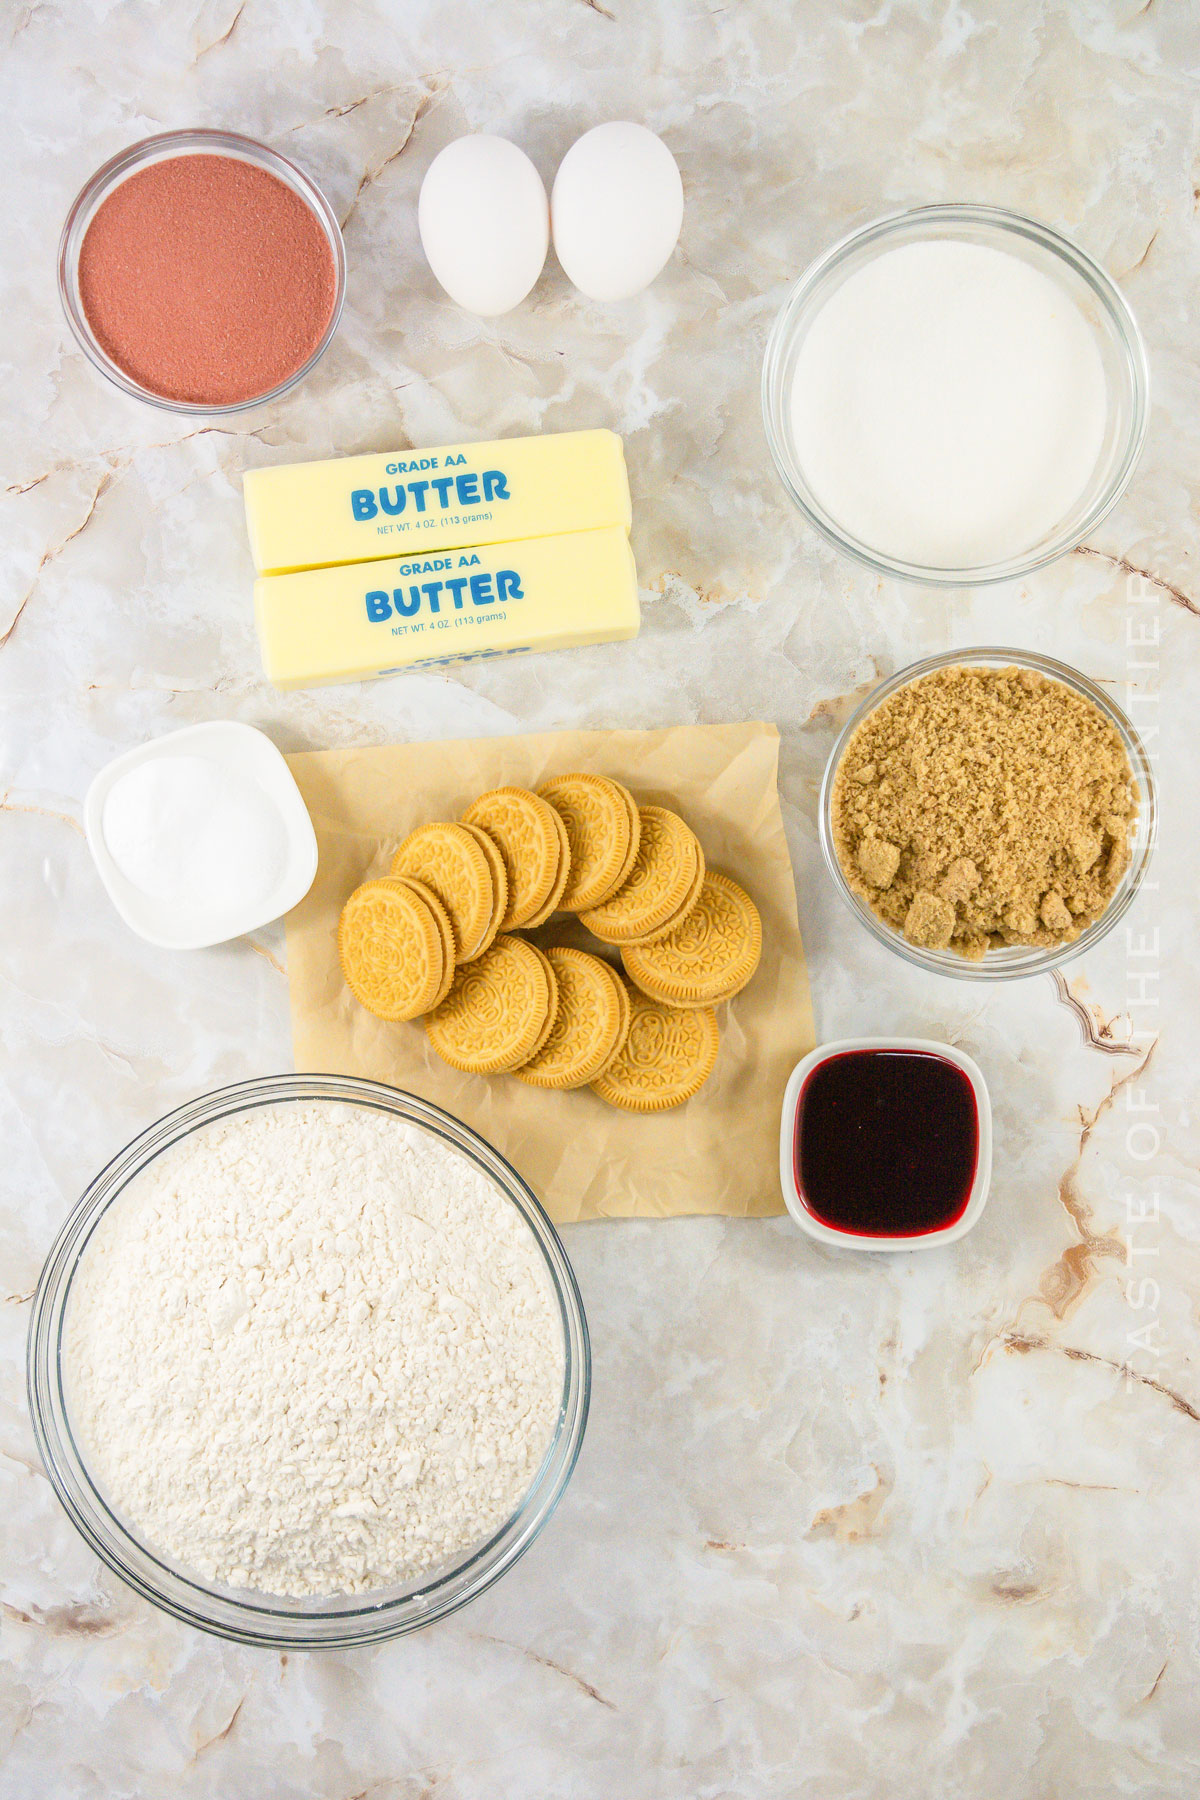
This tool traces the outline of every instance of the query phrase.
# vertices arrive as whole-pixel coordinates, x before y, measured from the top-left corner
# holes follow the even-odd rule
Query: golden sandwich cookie
[[[618,1050],[623,1048],[628,1037],[632,1019],[632,1008],[631,991],[626,981],[614,970],[610,970],[616,984],[620,1015],[620,1024]]]
[[[637,991],[631,995],[631,1024],[623,1048],[591,1086],[598,1096],[615,1107],[642,1113],[659,1112],[683,1103],[695,1095],[713,1071],[719,1046],[719,1035],[715,1014],[711,1008],[678,1009],[666,1006]]]
[[[349,897],[340,915],[337,934],[339,962],[348,987],[364,1007],[381,1019],[399,1021],[415,1018],[429,1010],[443,989],[446,959],[442,933],[436,915],[416,887],[387,877],[365,882]]]
[[[600,959],[577,949],[558,947],[547,952],[557,983],[558,1013],[544,1041],[531,1060],[514,1071],[517,1079],[538,1087],[563,1090],[585,1086],[603,1072],[619,1050],[628,1027],[629,1009],[627,994],[620,977]]]
[[[706,862],[702,848],[697,842],[697,865],[691,886],[677,910],[669,919],[652,930],[634,939],[625,940],[621,946],[622,952],[626,946],[640,946],[653,944],[677,931],[689,916],[699,900],[706,872]]]
[[[444,822],[422,826],[408,836],[395,853],[390,873],[414,878],[433,890],[449,915],[454,935],[456,962],[465,962],[477,955],[485,943],[493,914],[494,889],[489,860],[477,840],[461,824]]]
[[[479,844],[488,862],[493,882],[493,909],[488,928],[476,954],[491,946],[501,927],[508,902],[508,881],[504,862],[498,847],[488,833],[479,826],[463,822],[463,828],[470,832]]]
[[[542,912],[558,880],[561,861],[561,844],[556,813],[547,803],[529,790],[514,786],[492,790],[479,797],[463,814],[463,822],[483,828],[497,846],[504,861],[508,883],[508,903],[501,927],[505,932],[524,927]]]
[[[494,1074],[513,1069],[528,1060],[540,1042],[554,1008],[553,977],[546,959],[528,941],[503,933],[475,960],[458,967],[447,999],[424,1021],[431,1046],[444,1061],[464,1073]]]
[[[548,898],[538,913],[526,921],[525,929],[533,930],[545,923],[561,907],[561,898],[569,878],[571,862],[571,851],[565,823],[555,809],[551,807],[559,849],[559,861],[557,873]]]
[[[696,904],[680,927],[652,944],[623,947],[621,953],[626,972],[639,989],[666,1004],[679,1007],[717,1004],[733,997],[749,982],[759,963],[762,945],[761,921],[756,907],[744,890],[725,875],[709,871]]]
[[[603,940],[618,945],[636,941],[678,922],[696,883],[697,872],[702,862],[702,852],[694,833],[677,814],[655,805],[639,808],[640,830],[638,852],[627,880],[610,900],[579,915],[586,927]]]
[[[416,893],[431,912],[438,927],[443,949],[444,967],[441,986],[426,1010],[433,1010],[445,997],[452,982],[455,966],[455,953],[453,931],[448,913],[432,890],[414,878],[390,876],[384,879],[396,882]]]
[[[543,1048],[557,1019],[560,1001],[557,973],[547,954],[535,945],[529,945],[542,963],[548,985],[550,997],[549,1009],[541,1032],[535,1044],[530,1060],[536,1058]]]
[[[624,885],[632,871],[640,845],[641,822],[640,811],[636,800],[630,791],[620,783],[614,782],[619,791],[625,807],[630,826],[630,842],[625,863],[618,877],[614,892]]]
[[[558,776],[537,790],[563,819],[570,847],[570,873],[559,903],[564,911],[581,912],[610,899],[628,876],[632,831],[630,805],[636,818],[636,807],[627,791],[609,778],[585,773]]]

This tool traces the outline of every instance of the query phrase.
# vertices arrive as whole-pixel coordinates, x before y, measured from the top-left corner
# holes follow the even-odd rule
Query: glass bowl
[[[231,414],[280,398],[303,380],[324,354],[339,325],[346,293],[346,255],[338,219],[320,189],[298,166],[268,146],[235,133],[199,128],[162,133],[142,140],[109,160],[91,177],[75,199],[64,225],[59,245],[58,280],[60,298],[70,329],[91,363],[123,392],[158,408],[180,414],[210,416]],[[217,404],[170,399],[147,388],[114,362],[96,339],[82,304],[79,286],[79,256],[87,228],[101,204],[120,182],[142,167],[183,154],[226,155],[245,161],[277,177],[306,203],[323,230],[334,260],[336,288],[333,310],[322,337],[306,361],[285,380],[253,397]]]
[[[77,1528],[106,1565],[151,1603],[184,1622],[243,1644],[278,1648],[343,1648],[400,1636],[446,1616],[476,1597],[509,1570],[544,1528],[574,1469],[585,1429],[590,1393],[590,1345],[579,1289],[559,1238],[530,1188],[487,1142],[443,1110],[413,1095],[370,1081],[338,1076],[302,1075],[264,1078],[223,1088],[181,1107],[143,1132],[94,1179],[68,1218],[44,1265],[34,1304],[28,1351],[29,1400],[36,1441],[52,1485]],[[315,1100],[366,1106],[424,1128],[470,1159],[507,1196],[526,1222],[544,1258],[561,1317],[565,1358],[563,1389],[555,1434],[523,1503],[500,1530],[456,1565],[409,1585],[375,1593],[318,1600],[286,1598],[220,1587],[163,1558],[111,1507],[93,1479],[72,1431],[62,1369],[62,1339],[72,1283],[97,1221],[157,1155],[213,1122],[256,1107]]]
[[[1106,937],[1126,912],[1144,881],[1158,829],[1157,785],[1149,757],[1132,723],[1101,687],[1070,666],[1034,652],[988,646],[942,653],[909,665],[875,688],[855,710],[838,736],[825,767],[818,804],[820,840],[825,863],[844,902],[877,941],[913,965],[953,978],[981,981],[1015,979],[1049,971],[1087,951]],[[897,690],[943,667],[981,666],[1025,668],[1062,683],[1093,704],[1119,734],[1129,760],[1139,810],[1127,868],[1105,911],[1073,941],[1049,948],[1011,944],[988,950],[980,961],[972,961],[954,952],[914,946],[882,919],[850,887],[837,856],[833,838],[832,806],[833,784],[842,755],[858,726]]]
[[[833,545],[879,573],[940,586],[977,585],[1020,578],[1076,548],[1115,505],[1131,479],[1143,445],[1148,421],[1149,375],[1145,349],[1132,311],[1108,274],[1079,247],[1044,224],[1002,208],[959,204],[926,206],[883,217],[849,234],[814,262],[791,289],[771,329],[763,364],[762,403],[767,441],[783,485],[807,521]],[[827,512],[810,487],[795,449],[790,422],[790,391],[798,354],[817,314],[844,280],[883,252],[916,242],[950,239],[997,248],[1021,258],[1062,285],[1092,327],[1106,378],[1108,412],[1103,445],[1089,483],[1065,516],[1038,541],[1013,552],[1006,560],[964,567],[928,566],[895,557],[855,537]]]

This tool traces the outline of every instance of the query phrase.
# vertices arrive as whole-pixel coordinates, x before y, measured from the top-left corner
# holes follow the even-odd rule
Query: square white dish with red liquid
[[[937,1247],[959,1239],[976,1223],[986,1203],[990,1181],[992,1136],[990,1099],[981,1071],[968,1054],[930,1040],[880,1037],[841,1040],[815,1049],[796,1066],[786,1088],[781,1120],[780,1172],[783,1195],[790,1215],[809,1235],[826,1244],[861,1250],[898,1251]]]

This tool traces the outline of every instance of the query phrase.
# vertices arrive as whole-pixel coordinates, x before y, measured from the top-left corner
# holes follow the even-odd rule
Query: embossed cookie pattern
[[[504,933],[479,958],[458,967],[451,989],[441,1006],[426,1018],[426,1031],[431,1045],[443,1060],[463,1072],[494,1075],[516,1067],[533,1055],[552,1008],[552,992],[544,958],[529,942]]]
[[[628,1004],[621,1004],[625,986],[607,963],[585,952],[559,946],[547,952],[557,981],[558,999],[557,1015],[542,1045],[529,1062],[515,1071],[517,1078],[532,1085],[555,1089],[570,1089],[587,1085],[610,1063],[619,1050],[628,1027]]]
[[[676,919],[693,886],[702,852],[694,833],[675,813],[656,806],[645,806],[639,810],[640,826],[639,848],[627,881],[608,902],[580,914],[583,923],[603,940],[618,944],[636,940]]]
[[[700,1090],[715,1065],[719,1044],[719,1033],[715,1014],[711,1008],[673,1009],[638,992],[631,994],[631,1024],[623,1048],[591,1086],[599,1097],[616,1107],[642,1113],[658,1112],[684,1103]]]
[[[682,924],[668,935],[649,945],[622,947],[622,961],[631,980],[646,993],[674,1006],[713,1005],[730,999],[749,982],[759,963],[762,944],[761,920],[753,901],[736,882],[712,870],[705,877],[697,903]]]
[[[508,879],[505,865],[498,846],[483,828],[463,821],[463,828],[469,831],[479,844],[489,865],[493,883],[493,903],[491,920],[476,955],[489,947],[501,929],[508,904]]]
[[[441,1003],[448,992],[453,979],[455,967],[455,947],[453,930],[448,913],[432,890],[414,878],[392,876],[387,879],[408,888],[419,896],[434,918],[442,944],[444,965],[442,981],[438,991],[426,1010],[431,1010]]]
[[[626,790],[605,777],[578,773],[555,778],[537,790],[562,818],[570,846],[570,876],[559,900],[562,909],[579,913],[610,899],[626,878],[632,832]]]
[[[557,872],[546,901],[538,913],[527,921],[525,928],[532,931],[548,921],[561,904],[561,898],[569,877],[571,857],[570,846],[565,824],[560,815],[551,808],[558,845],[559,860]]]
[[[560,872],[561,842],[553,809],[533,791],[513,786],[492,790],[476,799],[463,813],[463,822],[482,827],[496,843],[504,862],[508,881],[508,902],[501,928],[506,931],[524,927],[543,910]]]
[[[433,890],[449,915],[454,934],[457,962],[468,961],[479,952],[491,921],[493,905],[493,885],[488,861],[478,842],[458,823],[444,822],[422,826],[408,836],[395,852],[390,871],[393,875],[414,877]]]
[[[389,1021],[411,1020],[428,1010],[442,988],[445,963],[443,943],[436,917],[417,892],[402,882],[384,878],[363,883],[348,899],[338,920],[337,945],[343,977],[357,1000],[376,1016]]]

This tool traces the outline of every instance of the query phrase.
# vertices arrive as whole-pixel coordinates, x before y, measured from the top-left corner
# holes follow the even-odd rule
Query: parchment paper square
[[[793,1064],[814,1044],[813,1020],[791,868],[777,794],[778,732],[769,724],[749,723],[640,731],[574,732],[294,754],[287,759],[312,816],[320,850],[314,887],[287,920],[287,958],[297,1070],[368,1076],[440,1104],[482,1134],[514,1164],[559,1223],[598,1217],[700,1214],[767,1216],[783,1211],[778,1174],[779,1108]],[[535,787],[552,775],[575,770],[609,774],[628,785],[640,802],[674,807],[697,832],[709,862],[745,886],[762,913],[764,944],[761,966],[746,990],[717,1012],[723,1038],[715,1072],[700,1093],[680,1109],[644,1116],[613,1110],[587,1089],[558,1093],[532,1089],[510,1078],[462,1076],[432,1054],[419,1023],[392,1025],[377,1020],[354,1001],[342,982],[335,950],[336,921],[345,898],[361,880],[384,873],[400,839],[423,821],[457,818],[476,795],[501,784]],[[575,942],[611,956],[574,921],[559,918],[534,935],[539,943]]]

